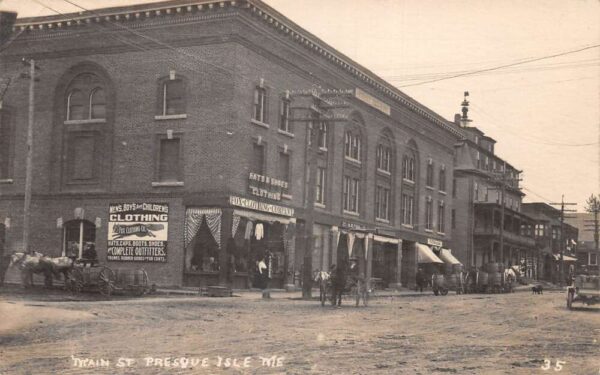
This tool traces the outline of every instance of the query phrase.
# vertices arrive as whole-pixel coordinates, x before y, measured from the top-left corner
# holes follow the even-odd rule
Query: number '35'
[[[554,367],[552,367],[552,361],[548,359],[544,359],[544,363],[541,367],[542,370],[546,371],[551,369],[552,368],[557,372],[562,370],[564,365],[567,363],[564,361],[558,360],[557,359]]]

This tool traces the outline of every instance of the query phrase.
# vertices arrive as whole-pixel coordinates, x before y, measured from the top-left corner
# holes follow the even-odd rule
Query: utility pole
[[[571,210],[565,209],[565,206],[573,206],[578,203],[568,203],[564,202],[564,196],[563,194],[560,203],[548,203],[551,205],[560,205],[561,209],[560,216],[560,222],[559,245],[559,273],[560,275],[559,286],[562,287],[564,286],[564,251],[565,245],[564,226],[565,212],[574,212],[577,210]]]
[[[29,101],[28,116],[27,139],[26,143],[27,147],[26,162],[25,167],[26,171],[24,201],[23,239],[23,251],[26,253],[31,253],[30,244],[30,230],[31,208],[32,182],[32,168],[33,146],[33,135],[35,104],[35,71],[37,68],[33,59],[27,60],[23,58],[22,62],[30,67],[28,78],[29,78]]]
[[[592,194],[586,202],[587,204],[586,211],[594,215],[594,219],[590,220],[584,220],[587,222],[591,222],[594,224],[585,224],[586,227],[593,227],[591,228],[586,228],[585,231],[592,231],[594,237],[596,257],[596,263],[598,266],[598,274],[600,275],[600,236],[600,225],[599,221],[600,205],[600,199]]]
[[[492,179],[495,184],[500,186],[496,187],[489,188],[489,190],[499,190],[500,198],[501,211],[500,226],[499,234],[500,250],[500,262],[504,263],[504,228],[505,224],[506,204],[506,190],[509,183],[517,183],[522,180],[517,176],[516,178],[512,177],[508,178],[507,175],[509,173],[506,169],[506,163],[505,161],[500,173],[496,172]],[[521,171],[516,171],[517,173],[521,173]]]

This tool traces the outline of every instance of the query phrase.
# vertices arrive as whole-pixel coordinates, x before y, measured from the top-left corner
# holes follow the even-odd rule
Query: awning
[[[374,235],[372,240],[382,243],[384,243],[399,244],[399,240],[396,238],[389,237],[378,235]]]
[[[577,260],[578,259],[570,256],[564,255],[563,256],[563,261],[568,262],[576,262]],[[555,260],[560,261],[560,254],[555,254],[553,255]]]
[[[248,219],[262,221],[271,223],[276,222],[287,225],[291,222],[293,223],[295,222],[295,218],[273,215],[267,213],[263,213],[254,211],[239,209],[235,209],[233,214],[236,215],[248,218]]]
[[[441,249],[440,253],[440,257],[445,263],[452,264],[461,264],[461,262],[452,255],[450,250],[448,249]]]
[[[445,263],[437,257],[433,252],[429,246],[423,244],[417,243],[416,242],[417,251],[417,255],[418,263]]]

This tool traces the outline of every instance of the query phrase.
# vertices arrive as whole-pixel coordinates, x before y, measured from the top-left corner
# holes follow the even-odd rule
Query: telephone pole
[[[599,221],[600,205],[600,199],[592,194],[586,202],[587,204],[586,211],[593,214],[594,219],[590,220],[585,220],[585,222],[592,222],[592,224],[585,224],[585,227],[592,227],[590,228],[586,228],[585,231],[592,231],[594,237],[596,257],[596,263],[598,266],[598,273],[600,276],[600,265],[598,265],[600,262],[600,225]]]
[[[25,169],[26,173],[25,181],[24,204],[23,237],[23,251],[26,253],[31,253],[30,244],[30,230],[31,208],[32,182],[32,169],[33,147],[33,136],[35,105],[35,72],[38,68],[32,58],[28,60],[23,58],[23,63],[29,66],[29,74],[24,76],[29,79],[29,101],[28,116],[27,139],[26,143],[27,149]]]
[[[560,275],[559,286],[562,287],[564,286],[564,253],[565,243],[564,226],[565,212],[575,212],[576,210],[565,209],[565,206],[574,206],[578,203],[566,203],[564,200],[564,196],[563,194],[560,203],[548,203],[551,205],[561,206],[560,219],[559,247],[559,273]]]

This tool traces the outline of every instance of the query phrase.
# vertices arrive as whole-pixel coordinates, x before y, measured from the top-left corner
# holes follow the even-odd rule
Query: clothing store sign
[[[288,188],[288,183],[285,181],[277,179],[267,176],[260,175],[255,173],[249,173],[249,190],[251,194],[259,197],[266,198],[274,200],[281,200],[282,192]]]
[[[110,204],[109,208],[107,260],[112,261],[162,262],[167,262],[167,248],[169,209],[168,204],[160,203],[120,203],[118,204]]]
[[[293,217],[294,215],[294,209],[292,208],[284,207],[272,204],[261,202],[256,201],[251,199],[243,198],[235,196],[230,196],[230,205],[265,212],[279,215]]]

